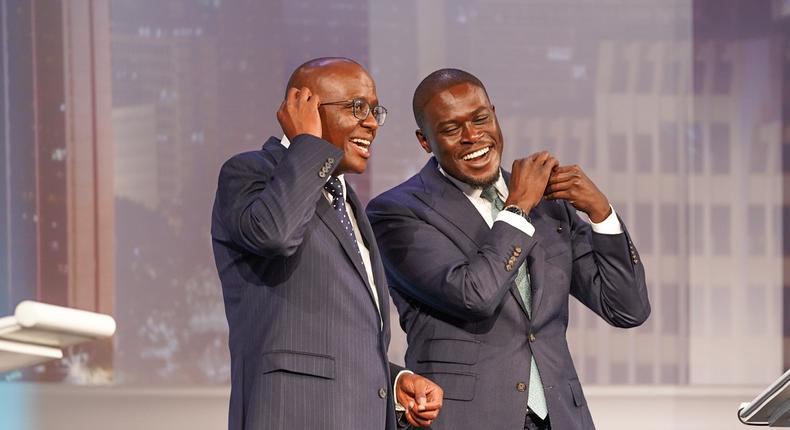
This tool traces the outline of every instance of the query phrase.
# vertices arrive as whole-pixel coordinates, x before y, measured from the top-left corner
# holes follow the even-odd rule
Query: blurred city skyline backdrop
[[[379,1],[125,0],[69,2],[0,0],[2,35],[0,133],[0,313],[9,314],[20,300],[31,299],[111,313],[119,324],[112,343],[74,348],[62,362],[2,375],[5,381],[57,380],[77,384],[223,385],[229,382],[227,328],[220,289],[210,249],[209,222],[219,165],[234,153],[259,148],[269,135],[282,135],[275,117],[291,70],[306,60],[321,56],[346,56],[363,64],[376,80],[379,99],[389,110],[388,123],[379,130],[366,174],[349,178],[364,202],[417,172],[428,158],[415,139],[410,97],[421,79],[436,68],[457,67],[477,75],[487,87],[505,136],[505,169],[516,158],[547,149],[564,164],[578,163],[600,187],[629,226],[646,267],[653,313],[646,325],[627,331],[611,328],[573,299],[568,337],[580,378],[587,385],[766,385],[790,364],[790,302],[787,290],[790,210],[788,128],[790,2],[769,0],[529,0]],[[391,360],[402,363],[406,343],[394,312]]]

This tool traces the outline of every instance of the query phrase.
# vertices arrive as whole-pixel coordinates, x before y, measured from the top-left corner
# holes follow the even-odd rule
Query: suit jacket
[[[531,358],[534,354],[544,386],[552,428],[563,430],[595,428],[566,342],[569,294],[574,296],[612,325],[626,328],[641,324],[650,313],[643,267],[627,232],[617,235],[593,234],[590,225],[579,218],[575,209],[564,201],[543,201],[529,213],[536,230],[532,237],[505,222],[495,222],[491,229],[465,195],[438,171],[436,159],[432,158],[419,174],[372,200],[366,209],[382,253],[393,300],[399,311],[401,324],[408,336],[407,367],[437,382],[444,390],[444,406],[432,429],[524,429]],[[532,319],[528,316],[514,281],[520,264],[527,262],[532,286]]]
[[[382,315],[375,306],[365,270],[350,238],[320,190],[343,155],[342,151],[323,140],[307,135],[299,135],[287,149],[271,137],[260,150],[235,155],[222,166],[214,206],[211,230],[215,260],[221,282],[229,331],[231,371],[230,429],[394,429],[395,425],[391,380],[387,352],[390,336],[386,280],[374,236],[353,189],[348,185],[348,199],[356,213],[361,234],[368,246]]]

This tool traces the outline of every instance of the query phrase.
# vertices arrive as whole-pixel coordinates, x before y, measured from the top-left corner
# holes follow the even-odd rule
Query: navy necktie
[[[332,176],[328,182],[324,185],[324,189],[328,191],[333,198],[332,202],[332,206],[341,223],[341,224],[351,240],[353,246],[360,258],[360,262],[364,265],[361,258],[361,253],[359,249],[354,231],[346,209],[345,199],[341,182],[339,178]]]

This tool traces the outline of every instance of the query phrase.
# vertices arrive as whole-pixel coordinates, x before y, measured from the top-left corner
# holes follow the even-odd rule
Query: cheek
[[[339,118],[329,125],[332,135],[336,136],[340,138],[347,139],[351,135],[357,124],[356,122],[348,120],[344,118]]]
[[[438,138],[434,146],[434,152],[440,155],[444,158],[452,158],[453,151],[455,146],[452,141],[445,138]]]
[[[322,123],[322,131],[324,139],[343,150],[345,143],[349,136],[349,130],[347,125],[345,125],[340,121],[335,120],[335,121],[326,122]]]

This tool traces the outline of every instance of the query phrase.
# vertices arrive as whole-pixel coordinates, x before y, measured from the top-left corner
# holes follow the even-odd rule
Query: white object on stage
[[[742,403],[738,411],[738,417],[743,424],[754,425],[774,427],[790,427],[790,370],[788,370],[765,390],[749,403]]]
[[[14,315],[0,318],[0,372],[21,368],[53,359],[63,358],[62,348],[88,341],[111,337],[116,331],[116,321],[109,315],[30,301],[23,301],[17,305]]]

